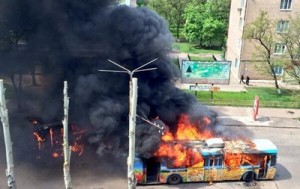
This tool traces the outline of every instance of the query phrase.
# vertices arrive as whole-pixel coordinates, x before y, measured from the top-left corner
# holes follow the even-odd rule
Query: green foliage
[[[205,8],[203,4],[192,4],[192,3],[188,5],[185,11],[185,19],[186,21],[184,27],[184,34],[187,39],[191,42],[199,41],[199,43],[202,43],[202,34],[203,24],[202,20],[204,19],[204,14]]]
[[[171,27],[175,27],[176,29],[175,35],[178,39],[179,37],[179,31],[180,29],[183,25],[185,21],[183,17],[184,11],[189,2],[189,0],[171,0],[173,1],[165,0],[148,0],[146,4],[147,6],[148,7],[156,12],[160,15],[164,17],[168,22],[170,26]]]
[[[230,6],[230,0],[211,0],[209,1],[193,1],[189,4],[185,10],[185,17],[186,21],[184,27],[185,35],[187,39],[191,42],[198,42],[200,46],[204,45],[207,46],[211,46],[213,38],[218,40],[222,47],[225,43],[225,40],[227,32],[229,14]]]
[[[296,90],[282,89],[282,93],[279,95],[276,89],[272,88],[262,87],[248,87],[246,92],[235,92],[221,91],[213,93],[213,101],[211,101],[211,92],[207,91],[197,91],[197,97],[199,101],[205,104],[220,105],[243,106],[253,106],[255,96],[258,96],[260,99],[260,106],[265,107],[285,107],[300,108],[300,101],[299,103],[300,95],[300,91]],[[187,91],[190,93],[194,94],[194,91]]]

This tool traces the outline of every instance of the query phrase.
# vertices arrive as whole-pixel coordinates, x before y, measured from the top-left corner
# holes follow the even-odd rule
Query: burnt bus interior
[[[158,182],[159,181],[158,177],[159,178],[160,167],[160,163],[158,159],[154,157],[145,160],[144,163],[144,164],[146,168],[147,176],[146,174],[147,182],[148,183]]]

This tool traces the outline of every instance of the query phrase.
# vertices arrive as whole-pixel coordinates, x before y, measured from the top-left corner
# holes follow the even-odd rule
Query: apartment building
[[[263,74],[257,70],[257,65],[259,62],[253,63],[253,55],[256,50],[254,41],[250,40],[243,39],[244,30],[246,25],[253,22],[258,16],[261,11],[266,11],[268,14],[270,19],[274,20],[274,30],[277,33],[282,32],[289,28],[289,15],[293,16],[300,13],[300,0],[231,0],[231,5],[228,35],[225,58],[232,62],[231,70],[233,75],[239,78],[243,75],[246,76],[248,75],[251,79],[258,80],[268,80],[273,78],[265,74]],[[279,42],[274,44],[275,52],[278,55],[282,54],[286,51],[285,45],[278,41]],[[281,78],[285,75],[281,66],[275,69],[278,77]]]

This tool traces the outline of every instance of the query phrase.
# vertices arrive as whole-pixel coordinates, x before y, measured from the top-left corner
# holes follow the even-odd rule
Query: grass
[[[260,107],[269,107],[292,108],[300,108],[300,91],[296,90],[282,89],[282,94],[278,95],[276,89],[272,88],[268,88],[248,87],[246,92],[233,92],[221,91],[213,93],[213,101],[211,98],[211,92],[207,91],[198,91],[197,96],[198,100],[204,104],[215,105],[243,106],[253,106],[255,96],[258,96],[260,100]],[[189,91],[189,93],[195,94],[195,91]]]
[[[173,48],[181,52],[193,54],[222,54],[222,50],[216,49],[203,49],[198,47],[197,45],[185,42],[177,43],[179,42],[175,43],[174,42]]]
[[[213,56],[207,57],[192,56],[190,54],[190,60],[195,61],[213,61],[215,60],[211,57]]]

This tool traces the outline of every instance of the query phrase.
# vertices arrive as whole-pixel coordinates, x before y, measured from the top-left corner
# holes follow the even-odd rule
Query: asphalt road
[[[163,185],[137,186],[138,189],[195,189],[199,188],[222,189],[238,189],[242,188],[257,189],[300,189],[300,171],[299,167],[300,157],[300,129],[288,128],[247,127],[233,127],[227,126],[226,130],[245,135],[252,138],[267,138],[273,141],[277,146],[279,150],[277,172],[276,180],[268,181],[258,181],[252,186],[247,186],[242,182],[216,182],[211,185],[207,183],[192,183],[176,185],[177,186]],[[126,160],[123,158],[114,158],[109,156],[100,158],[97,157],[92,149],[86,149],[85,156],[79,159],[73,157],[71,171],[72,180],[74,189],[123,189],[127,188],[126,171]],[[33,161],[24,154],[24,159],[18,158],[15,162],[16,183],[19,189],[64,189],[62,166],[60,161],[45,162]],[[0,143],[0,189],[6,188],[5,171],[6,166],[5,161],[4,146],[2,140]]]

